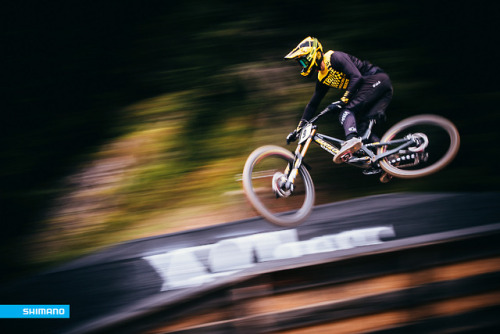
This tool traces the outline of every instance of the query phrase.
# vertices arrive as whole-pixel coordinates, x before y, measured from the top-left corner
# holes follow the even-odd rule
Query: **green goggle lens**
[[[308,67],[310,63],[304,58],[300,58],[302,59],[298,59],[299,64],[304,68],[307,68]]]

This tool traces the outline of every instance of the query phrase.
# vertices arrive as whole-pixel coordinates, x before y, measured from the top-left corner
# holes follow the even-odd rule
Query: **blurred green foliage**
[[[333,169],[328,155],[315,149],[308,158],[315,169],[315,183],[333,200],[385,192],[416,190],[431,191],[498,190],[500,183],[491,147],[498,139],[498,85],[491,67],[497,60],[493,35],[495,8],[491,5],[477,6],[473,3],[420,1],[260,1],[187,0],[180,2],[153,1],[88,3],[84,2],[63,2],[37,3],[27,8],[23,3],[13,4],[3,13],[9,29],[4,31],[7,69],[2,125],[1,203],[3,275],[24,269],[34,254],[43,253],[36,262],[64,260],[99,246],[138,236],[136,226],[168,210],[210,203],[215,206],[234,205],[234,199],[221,199],[220,194],[238,190],[239,184],[233,179],[241,169],[247,154],[261,144],[284,144],[284,137],[296,124],[314,88],[314,80],[302,79],[296,65],[282,61],[283,56],[307,35],[318,36],[325,49],[342,50],[379,65],[391,75],[395,91],[394,100],[388,110],[388,125],[416,113],[435,113],[451,118],[462,134],[462,148],[455,162],[445,171],[422,180],[396,182],[381,186],[376,179],[362,177],[358,170],[342,167]],[[327,116],[322,130],[340,136],[336,116]],[[332,90],[325,100],[325,104],[338,98],[338,93]],[[91,175],[93,166],[102,170]],[[72,204],[71,210],[59,208]],[[68,200],[60,205],[60,197]]]

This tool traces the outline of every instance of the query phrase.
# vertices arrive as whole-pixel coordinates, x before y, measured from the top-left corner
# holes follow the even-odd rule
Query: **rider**
[[[353,153],[360,149],[362,142],[361,136],[367,130],[370,119],[385,118],[385,111],[392,98],[393,90],[389,76],[380,68],[341,51],[329,51],[324,53],[321,43],[315,37],[307,37],[299,43],[297,47],[284,57],[287,59],[295,59],[302,69],[301,75],[307,77],[318,71],[315,91],[310,101],[305,108],[302,118],[296,130],[290,133],[287,138],[287,142],[295,140],[302,126],[313,117],[321,101],[331,87],[345,91],[340,100],[329,105],[328,109],[335,109],[340,108],[339,120],[345,131],[346,139],[337,155],[332,159],[336,163],[342,163],[342,157],[349,153]],[[371,141],[379,141],[376,136],[372,134]]]

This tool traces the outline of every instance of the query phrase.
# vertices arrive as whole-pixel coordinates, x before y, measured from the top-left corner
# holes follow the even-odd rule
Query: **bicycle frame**
[[[264,145],[254,150],[246,160],[243,170],[242,179],[244,192],[254,209],[270,222],[278,226],[287,227],[297,226],[307,218],[313,209],[315,200],[315,189],[310,170],[305,158],[312,143],[315,143],[334,156],[334,162],[338,162],[340,148],[344,141],[338,138],[319,133],[315,123],[319,117],[330,110],[325,110],[312,120],[304,124],[287,138],[288,143],[292,138],[298,140],[295,153],[283,147],[275,145]],[[359,151],[343,153],[342,162],[362,168],[363,174],[368,175],[380,174],[380,182],[385,183],[393,177],[404,179],[413,179],[433,174],[448,165],[457,154],[460,143],[460,136],[454,124],[447,119],[437,115],[425,114],[414,116],[401,120],[386,130],[379,142],[369,141],[375,120],[369,122],[367,131],[363,135],[360,145],[355,146]],[[288,201],[289,196],[295,196]]]
[[[287,182],[284,185],[286,189],[293,189],[293,185],[304,158],[312,142],[314,142],[327,152],[334,156],[339,153],[339,148],[344,142],[344,140],[322,134],[317,132],[317,125],[313,124],[321,117],[331,110],[326,109],[308,122],[308,124],[301,129],[298,144],[296,149],[293,163],[287,165],[284,174],[287,178]],[[416,143],[410,135],[402,139],[398,139],[384,142],[363,143],[360,151],[365,154],[360,157],[351,157],[346,162],[347,164],[366,169],[376,166],[380,160],[398,152]],[[368,128],[362,138],[365,142],[370,136],[375,120],[370,120]],[[391,150],[385,149],[390,145],[399,145]],[[375,149],[380,152],[376,155],[372,149]],[[382,152],[377,148],[385,148]]]

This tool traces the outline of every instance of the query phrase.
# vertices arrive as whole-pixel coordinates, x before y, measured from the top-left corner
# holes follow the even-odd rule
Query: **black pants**
[[[354,136],[362,136],[366,132],[370,119],[381,119],[385,118],[385,111],[391,100],[393,95],[393,88],[389,76],[385,73],[381,72],[376,74],[364,77],[363,82],[353,97],[349,102],[341,113],[339,119],[344,129],[347,140]]]

